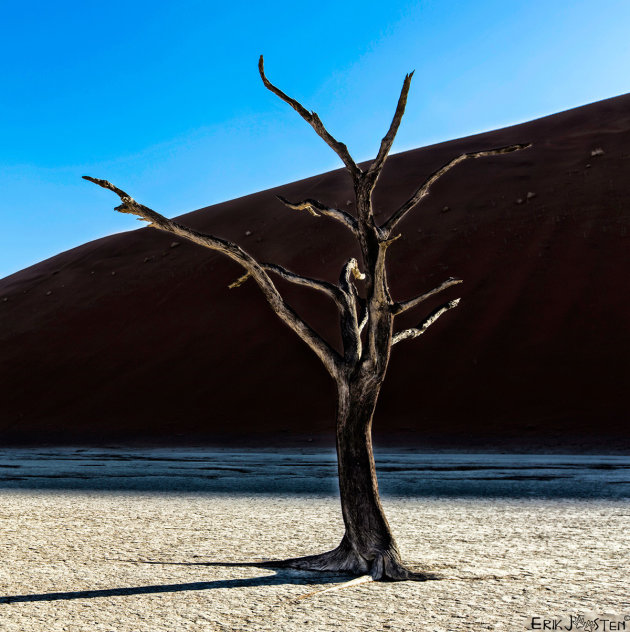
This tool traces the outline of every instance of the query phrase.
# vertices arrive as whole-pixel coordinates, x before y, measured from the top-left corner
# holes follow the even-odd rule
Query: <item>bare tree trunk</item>
[[[321,554],[267,563],[271,566],[289,567],[307,570],[322,570],[371,575],[374,579],[387,580],[428,580],[432,575],[412,571],[402,563],[402,559],[380,501],[371,437],[372,420],[383,378],[363,373],[350,379],[338,381],[337,424],[336,437],[340,496],[345,533],[339,546],[331,551]]]
[[[345,538],[349,543],[361,569],[368,570],[374,579],[401,578],[401,573],[407,575],[380,500],[372,446],[372,420],[383,378],[361,374],[356,378],[338,385],[338,401],[336,434],[340,496],[345,529]]]

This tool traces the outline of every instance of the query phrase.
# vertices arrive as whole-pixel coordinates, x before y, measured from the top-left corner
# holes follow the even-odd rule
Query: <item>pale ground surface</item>
[[[563,618],[561,626],[570,626],[570,614],[614,615],[630,631],[630,502],[626,496],[629,460],[622,457],[613,462],[602,456],[596,469],[616,492],[609,498],[574,498],[569,484],[562,498],[557,487],[551,498],[532,497],[534,488],[521,488],[523,473],[514,483],[512,498],[495,495],[445,498],[415,494],[384,498],[386,511],[406,559],[441,574],[443,580],[420,583],[368,583],[299,599],[303,595],[342,583],[348,578],[225,564],[317,552],[336,546],[343,530],[337,500],[332,494],[228,493],[218,491],[163,493],[136,491],[5,489],[0,494],[0,630],[34,632],[125,632],[267,630],[271,631],[362,630],[432,631],[527,630],[534,616]],[[32,472],[25,456],[1,452],[5,488],[24,484]],[[475,469],[461,470],[461,460],[453,460],[445,475],[455,471],[484,480]],[[254,468],[250,473],[264,490],[266,476]],[[151,475],[151,462],[143,462],[144,480]],[[549,478],[536,481],[540,497]],[[429,461],[424,461],[421,478],[425,478]],[[68,471],[55,479],[59,488]],[[309,479],[303,476],[302,487],[310,489]]]

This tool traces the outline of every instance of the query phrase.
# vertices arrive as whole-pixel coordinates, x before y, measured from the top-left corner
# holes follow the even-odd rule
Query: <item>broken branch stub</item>
[[[358,222],[354,217],[345,211],[329,207],[314,199],[309,199],[299,202],[291,202],[280,195],[275,195],[284,205],[293,210],[305,210],[315,217],[323,215],[333,218],[343,224],[352,231],[352,233],[356,236],[358,228]]]

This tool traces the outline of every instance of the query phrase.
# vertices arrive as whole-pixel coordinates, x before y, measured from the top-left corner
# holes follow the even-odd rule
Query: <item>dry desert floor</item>
[[[473,458],[436,456],[407,460],[403,469],[390,464],[406,462],[392,455],[382,474],[387,484],[388,473],[420,484],[431,476],[489,483],[485,495],[452,483],[457,494],[429,493],[384,494],[383,503],[403,554],[410,562],[436,572],[442,579],[420,583],[365,583],[339,588],[349,577],[255,567],[246,563],[321,551],[336,546],[343,532],[336,494],[323,492],[303,471],[323,466],[325,485],[335,480],[328,455],[281,455],[289,478],[299,480],[288,493],[273,466],[268,469],[280,491],[265,491],[263,470],[255,471],[253,455],[193,455],[182,467],[205,472],[238,466],[241,471],[229,470],[236,493],[221,490],[222,475],[208,479],[210,489],[190,491],[180,488],[186,478],[174,473],[171,488],[163,480],[170,467],[175,473],[181,462],[151,453],[150,458],[116,458],[117,468],[103,454],[70,452],[38,458],[34,453],[4,451],[0,456],[5,481],[0,494],[0,631],[5,632],[89,632],[370,630],[423,631],[525,630],[529,629],[630,630],[630,501],[627,496],[630,461],[622,457],[602,457],[580,478],[564,487],[550,491],[541,467],[509,477],[508,456]],[[104,488],[94,489],[105,474],[71,478],[80,468],[117,474]],[[572,456],[561,462],[551,457],[551,470],[577,473]],[[604,482],[601,493],[581,494],[596,479]],[[146,483],[157,471],[162,491]],[[497,492],[488,473],[506,480]],[[534,482],[521,478],[538,475]]]

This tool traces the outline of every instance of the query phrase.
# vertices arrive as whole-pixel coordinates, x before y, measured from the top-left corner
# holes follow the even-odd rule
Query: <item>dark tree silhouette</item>
[[[520,144],[460,155],[437,170],[381,225],[376,224],[372,203],[372,194],[387,158],[402,118],[413,73],[406,75],[393,119],[375,158],[366,169],[360,168],[350,155],[346,146],[329,133],[316,113],[309,111],[270,82],[265,76],[262,55],[259,61],[260,76],[266,88],[292,107],[336,153],[351,176],[354,188],[356,215],[326,205],[314,199],[292,202],[278,196],[282,203],[290,209],[308,212],[315,216],[325,215],[341,223],[357,239],[362,261],[350,257],[343,266],[337,283],[308,278],[273,263],[259,262],[235,243],[216,236],[195,231],[165,217],[138,202],[108,181],[84,176],[88,180],[117,194],[122,202],[115,210],[139,216],[152,227],[174,234],[226,255],[245,269],[245,274],[230,287],[236,287],[250,278],[258,285],[274,312],[302,339],[321,361],[337,386],[336,440],[339,484],[345,533],[338,547],[326,553],[269,563],[273,565],[312,570],[344,571],[386,580],[426,579],[427,575],[410,569],[403,562],[380,501],[374,463],[371,433],[373,414],[388,365],[392,345],[422,335],[440,317],[459,303],[459,299],[448,301],[421,320],[417,326],[394,334],[393,327],[396,316],[414,308],[440,292],[460,283],[461,279],[449,278],[437,287],[414,298],[398,302],[392,298],[388,287],[386,257],[389,246],[400,236],[393,231],[413,208],[429,194],[432,185],[449,170],[465,160],[512,152],[529,146]],[[273,275],[326,294],[338,307],[343,350],[338,352],[302,319],[283,298],[272,279]]]

